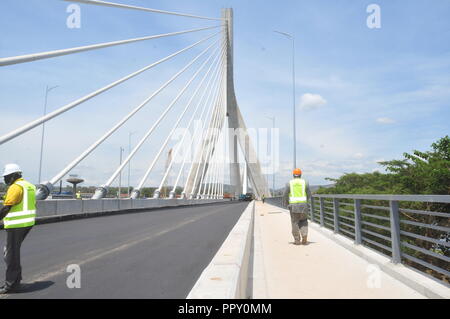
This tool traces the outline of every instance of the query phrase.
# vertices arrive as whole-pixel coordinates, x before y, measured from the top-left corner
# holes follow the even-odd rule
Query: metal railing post
[[[320,224],[323,228],[324,226],[324,200],[321,196],[320,201]]]
[[[362,243],[361,224],[361,200],[359,199],[355,199],[354,202],[354,213],[355,233],[355,243],[356,245],[360,245]]]
[[[399,201],[389,201],[390,207],[390,220],[391,232],[392,262],[395,264],[401,263],[401,253],[400,232],[399,209]]]
[[[334,227],[334,231],[335,233],[339,233],[339,201],[337,198],[333,198],[333,203]]]
[[[311,221],[314,222],[314,197],[311,196],[310,199],[310,209],[311,217]]]

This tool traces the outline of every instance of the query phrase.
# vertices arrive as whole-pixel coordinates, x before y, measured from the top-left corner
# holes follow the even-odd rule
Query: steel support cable
[[[221,179],[220,192],[219,194],[221,199],[225,198],[224,197],[224,192],[225,174],[225,157],[223,157],[223,159],[221,168]]]
[[[214,198],[218,198],[218,195],[220,187],[219,186],[220,182],[221,164],[221,160],[223,155],[222,153],[222,149],[220,149],[217,157],[215,182],[214,185],[212,192],[213,199]],[[219,139],[218,144],[221,145],[223,144],[223,133],[224,131],[222,129],[222,134],[220,138]]]
[[[219,162],[220,158],[218,152],[215,161],[215,168],[214,173],[213,184],[211,188],[211,192],[210,197],[215,198],[217,189],[218,176],[219,172]],[[220,140],[221,139],[219,139],[218,144]]]
[[[218,151],[217,149],[216,165],[215,172],[214,183],[211,192],[212,192],[211,196],[216,199],[218,183],[219,179],[219,166],[221,154],[222,150],[220,148]],[[222,145],[223,137],[222,139],[223,133],[223,129],[222,131],[222,135],[219,137],[217,146],[218,145],[220,146]]]
[[[173,165],[174,161],[174,160],[178,154],[179,150],[181,149],[181,145],[182,145],[187,135],[187,131],[186,131],[183,136],[181,141],[177,147],[176,147],[174,152],[173,153],[173,157],[166,170],[158,188],[155,190],[153,198],[158,198],[160,194],[162,188],[164,184]]]
[[[211,181],[212,183],[211,177],[213,176],[214,170],[214,164],[213,157],[215,156],[215,152],[213,154],[213,149],[215,151],[217,140],[218,139],[214,139],[214,143],[212,147],[210,148],[210,152],[207,160],[203,168],[203,172],[201,182],[202,188],[203,186],[203,193],[201,192],[201,188],[199,193],[202,193],[202,197],[203,195],[204,197],[209,190],[211,186]],[[209,174],[209,182],[207,185],[207,178],[206,174]],[[208,170],[206,170],[206,163],[208,163]]]
[[[203,146],[199,164],[197,167],[196,173],[193,186],[192,193],[193,194],[195,194],[196,187],[198,176],[199,170],[205,159],[205,164],[208,157],[209,151],[211,146],[213,142],[213,134],[217,124],[217,120],[219,117],[219,110],[217,104],[218,99],[220,94],[218,94],[215,102],[216,104],[213,108],[214,112],[213,114],[214,116],[212,120],[211,124],[209,128],[205,133],[204,141],[205,145],[209,139],[209,144],[204,146]],[[199,190],[201,190],[201,188],[202,184],[200,182],[199,186]]]
[[[202,149],[201,155],[199,159],[199,165],[197,165],[192,192],[191,192],[190,196],[197,195],[201,191],[203,179],[201,178],[200,182],[197,188],[197,183],[199,176],[200,170],[202,165],[206,166],[207,161],[209,153],[212,143],[214,143],[213,138],[213,132],[216,128],[216,125],[219,114],[219,110],[215,107],[214,121],[206,132],[205,131],[204,144],[205,144]]]
[[[208,116],[205,112],[206,110],[206,106],[208,105],[211,94],[215,89],[216,83],[212,84],[211,80],[203,92],[201,97],[199,100],[198,106],[203,104],[201,113],[199,118],[201,122],[203,118],[204,118],[205,113],[206,115],[205,121]],[[174,152],[175,156],[172,157],[172,161],[169,164],[163,176],[162,180],[160,184],[163,185],[173,165],[173,162],[177,155],[186,138],[194,118],[192,118],[187,127],[187,129],[184,133],[179,144],[176,148]],[[217,82],[220,78],[220,63],[217,68],[213,77],[215,82]],[[174,187],[171,191],[169,196],[172,198],[176,189],[179,178],[180,178],[181,172],[180,173]],[[159,197],[162,186],[155,190],[154,197]],[[197,126],[192,137],[191,144],[195,136],[198,128]],[[207,99],[205,101],[206,92],[209,92]],[[184,156],[183,162],[185,161],[187,154],[187,152]],[[226,52],[222,51],[222,55]]]
[[[202,188],[204,191],[205,185],[204,186],[203,183],[206,172],[207,162],[208,164],[210,159],[211,153],[212,153],[216,142],[216,140],[214,137],[208,146],[208,150],[206,153],[205,161],[204,162],[198,190],[196,193],[194,188],[192,192],[194,195],[201,196],[202,192]],[[219,116],[221,115],[221,109],[223,96],[219,96],[218,103],[216,107],[217,107]],[[196,178],[195,176],[194,187],[197,183],[197,179],[200,168],[203,161],[200,162],[202,163],[197,167]],[[221,123],[222,125],[221,120],[219,120],[217,126],[218,128]],[[222,110],[223,111],[223,115],[225,115],[225,110]],[[212,125],[213,128],[217,125]],[[224,66],[225,68],[225,64],[224,62]],[[202,159],[203,160],[203,156]]]
[[[115,3],[103,1],[93,0],[62,0],[68,2],[73,2],[86,4],[103,6],[137,10],[156,13],[179,16],[185,17],[202,19],[209,20],[215,20],[222,21],[226,19],[208,17],[182,13],[168,11],[148,8],[129,5],[119,3]]]
[[[207,191],[204,193],[206,193],[205,198],[210,198],[211,194],[211,190],[212,188],[211,186],[214,182],[214,176],[216,168],[216,161],[215,163],[216,158],[215,157],[217,156],[213,156],[213,157],[211,160],[211,168],[209,172],[209,183],[207,178],[205,182],[207,185]],[[216,155],[215,153],[214,155]],[[206,187],[205,188],[206,190]]]
[[[213,63],[212,63],[194,92],[191,97],[185,108],[178,118],[172,129],[163,143],[155,157],[144,175],[144,176],[139,184],[133,191],[131,198],[139,198],[140,191],[147,179],[154,166],[160,157],[163,151],[172,137],[179,125],[182,119],[190,107],[194,99],[197,95],[199,91],[206,79],[210,74],[213,67],[218,62],[221,55],[220,51]],[[189,123],[191,123],[195,117],[197,113],[200,104],[197,104],[192,114],[191,119]],[[212,77],[208,80],[211,81]]]
[[[108,85],[89,94],[60,108],[41,117],[5,135],[0,137],[0,145],[40,125],[45,122],[54,118],[85,102],[106,91],[150,69],[202,43],[214,37],[223,31],[220,31],[201,40],[164,58],[145,67],[109,84]]]
[[[203,131],[199,132],[197,147],[195,149],[194,154],[199,154],[199,158],[198,161],[200,161],[199,166],[205,153],[204,149],[206,142],[208,133],[206,123],[210,123],[210,124],[214,123],[216,114],[216,107],[210,107],[210,113],[208,117],[210,121],[205,120],[202,126]],[[193,169],[196,159],[195,158],[191,164],[186,181],[183,192],[184,197],[186,197],[186,188],[189,181],[193,173]],[[221,84],[217,88],[217,92],[211,101],[212,105],[215,105],[219,96],[220,87],[222,84],[223,79],[221,76],[219,83]],[[193,142],[196,136],[196,132],[192,138]],[[195,176],[194,185],[196,181],[197,176]],[[181,170],[178,175],[181,176]],[[223,68],[220,72],[223,73]],[[176,184],[177,186],[178,179]],[[210,93],[210,97],[212,96]]]
[[[203,136],[204,143],[202,146],[201,152],[199,160],[199,164],[197,167],[192,191],[191,195],[199,192],[196,192],[197,187],[196,187],[201,165],[205,162],[205,166],[208,158],[209,151],[211,146],[213,142],[213,137],[214,129],[216,129],[216,125],[218,128],[218,121],[220,110],[220,101],[221,97],[220,92],[220,87],[217,96],[214,102],[215,103],[213,108],[214,110],[214,116],[209,125],[209,129],[204,132],[204,138]],[[199,185],[199,190],[201,190],[202,182]]]
[[[226,169],[228,167],[229,169],[229,166],[226,165],[226,145],[227,133],[225,130],[224,135],[224,152],[222,160],[221,180],[220,195],[220,196],[223,200],[224,196],[224,189]],[[224,125],[227,129],[228,125],[227,124],[228,118],[225,118],[224,123]],[[226,113],[227,106],[226,103],[224,103],[224,108]],[[226,95],[226,91],[224,87],[224,96]]]
[[[220,187],[219,184],[220,184],[221,164],[220,166],[223,155],[223,148],[222,148],[217,151],[217,153],[216,173],[214,186],[212,192],[213,199],[214,198],[218,198],[218,195]],[[222,147],[223,147],[224,139],[224,131],[222,128],[221,134],[219,137],[218,141],[218,145]],[[224,117],[222,125],[222,127],[226,127],[225,126],[226,117]],[[222,105],[224,104],[223,102]]]
[[[202,196],[202,198],[209,198],[209,194],[213,180],[215,167],[215,157],[216,153],[213,154],[215,155],[213,155],[208,163],[210,167],[210,168],[206,174],[205,177],[205,181],[204,179],[205,185],[204,190]]]
[[[204,134],[205,128],[202,135],[199,139],[198,149],[195,151],[198,155],[198,159],[194,157],[194,161],[191,163],[187,178],[184,187],[183,193],[184,197],[188,198],[192,198],[194,195],[197,187],[196,186],[199,169],[203,159],[205,153],[205,149],[206,141],[204,139],[206,135]],[[222,64],[222,76],[221,83],[226,81],[226,73],[225,75],[226,67],[226,58],[224,57]],[[190,186],[189,194],[186,193],[187,188],[195,170],[195,174],[194,181]],[[197,167],[195,169],[195,165],[198,161]],[[215,107],[210,108],[213,109],[215,113]],[[224,44],[227,45],[226,41],[224,41]],[[218,94],[217,98],[220,96]],[[217,101],[213,102],[216,103]],[[218,93],[219,94],[220,90]],[[212,121],[211,124],[212,126]]]
[[[217,171],[217,179],[216,186],[214,191],[214,195],[216,199],[218,199],[220,195],[219,196],[220,191],[221,175],[222,169],[221,171],[221,167],[220,158],[219,161]]]
[[[207,184],[207,191],[205,185],[204,195],[207,195],[207,198],[210,198],[213,187],[215,181],[215,177],[217,166],[217,159],[218,153],[216,148],[218,143],[220,139],[221,131],[219,135],[218,133],[218,137],[214,145],[215,151],[211,156],[211,158],[210,162],[212,163],[211,168],[209,171],[209,181]],[[208,181],[208,179],[205,180]]]
[[[209,163],[212,154],[216,143],[218,134],[217,134],[213,136],[213,134],[217,132],[213,130],[213,132],[211,133],[211,141],[208,146],[208,150],[206,154],[205,161],[203,167],[200,181],[198,194],[202,194],[202,189],[204,189],[206,185],[203,185],[204,178],[206,173],[206,164]],[[217,106],[216,106],[218,111],[217,112],[218,116],[217,117],[217,123],[212,126],[214,128],[220,129],[221,119],[219,118],[223,115],[222,109],[221,111],[222,99],[220,98],[219,97]]]
[[[117,177],[128,163],[134,156],[141,147],[172,108],[185,92],[198,75],[203,69],[209,59],[205,61],[190,79],[185,86],[173,100],[166,109],[160,116],[158,119],[139,142],[128,156],[119,167],[112,175],[106,183],[96,190],[96,191],[92,198],[97,199],[103,198],[106,194],[107,189]],[[195,62],[207,52],[215,45],[219,42],[217,40],[204,50],[189,63],[191,65]]]
[[[208,185],[208,198],[214,198],[216,190],[216,186],[218,178],[218,169],[219,165],[218,164],[220,159],[220,155],[221,149],[217,150],[217,146],[220,145],[222,138],[223,134],[223,130],[222,129],[218,137],[215,147],[216,147],[216,151],[215,151],[213,156],[212,161],[214,165],[213,169],[212,169],[210,181],[211,185]]]
[[[171,193],[175,191],[181,177],[182,172],[186,163],[188,153],[187,151],[184,155],[183,159],[182,164],[177,175],[177,177],[172,190]],[[212,95],[211,93],[215,90],[212,90],[208,91],[210,92],[208,97],[205,102],[204,105],[201,116],[200,117],[200,122],[201,120],[202,122],[204,113],[205,113],[206,107],[209,103],[209,102]],[[197,133],[200,126],[197,126],[194,131],[191,138],[190,143],[192,145],[196,139]],[[221,70],[222,69],[218,68],[216,73],[218,82],[220,82],[221,76]],[[197,139],[198,141],[198,147],[195,148],[195,151],[199,149],[202,142],[202,140],[201,136]],[[203,122],[202,127],[206,126],[205,125],[207,117],[208,119],[208,115],[207,114]],[[190,174],[188,174],[188,179],[190,178]],[[202,99],[202,100],[205,95],[204,93]],[[184,190],[182,194],[185,194]]]
[[[211,137],[212,141],[209,145],[207,158],[203,167],[202,176],[200,183],[200,188],[199,193],[201,193],[202,187],[204,190],[205,186],[206,185],[203,185],[204,178],[207,171],[206,170],[206,163],[209,163],[211,159],[211,154],[212,156],[213,152],[217,139],[218,134],[214,134],[217,132],[215,126],[214,128]],[[220,119],[224,114],[219,109],[218,114],[218,118]],[[220,130],[219,126],[219,124],[216,128]],[[220,125],[220,120],[218,122]]]
[[[174,75],[146,99],[139,105],[129,113],[113,127],[90,146],[81,154],[50,180],[51,181],[42,182],[42,184],[38,186],[38,190],[36,196],[37,199],[45,199],[50,193],[54,185],[91,153],[102,143],[108,138],[122,126],[132,117],[155,97],[174,81],[190,67],[190,66],[196,61],[192,60],[179,71]]]
[[[205,119],[205,121],[202,126],[203,130],[199,132],[198,143],[196,149],[197,150],[202,150],[205,142],[204,139],[206,133],[204,131],[206,128],[206,123],[215,121],[215,108],[213,107],[208,109],[210,113]],[[215,96],[211,95],[211,93],[207,100],[213,103],[212,105],[217,102],[217,97],[218,95],[216,92]],[[188,176],[186,183],[188,183],[188,181],[191,177],[192,167],[192,163]],[[181,175],[181,169],[180,169],[177,180],[175,184],[176,185],[178,186],[178,182]],[[198,126],[192,138],[192,142],[197,135],[197,131],[199,128]],[[217,93],[221,84],[222,79],[219,76],[220,82],[219,80],[219,85],[217,86]],[[185,194],[186,185],[183,191],[183,196],[185,196],[186,192]],[[185,153],[185,159],[184,157],[183,162],[184,160],[183,166],[184,164],[186,160],[186,155]],[[206,121],[207,118],[210,118],[210,120]],[[206,104],[209,105],[209,102]],[[213,97],[212,101],[211,97]]]
[[[219,199],[220,182],[221,164],[220,162],[221,158],[220,156],[218,159],[216,174],[216,181],[215,186],[213,190],[213,198],[217,199],[218,197]]]
[[[196,146],[192,151],[194,151],[194,153],[200,149],[203,142],[202,138],[203,136],[200,131],[199,137],[197,139],[197,132],[200,126],[197,126],[194,131],[192,135],[190,143],[192,145],[196,139],[198,142]],[[185,165],[187,160],[188,153],[187,151],[184,155],[182,163],[177,175],[177,177],[171,192],[174,192],[178,186],[179,181]],[[189,171],[187,180],[189,179],[191,175],[191,171]],[[202,127],[205,128],[206,118],[203,123]],[[183,190],[183,196],[185,196],[185,187]]]
[[[0,67],[5,66],[23,63],[52,58],[67,55],[88,51],[100,49],[114,46],[149,40],[178,35],[196,32],[213,29],[221,27],[220,24],[219,26],[215,26],[182,31],[162,34],[128,39],[101,43],[90,45],[50,51],[42,52],[10,57],[0,58]]]

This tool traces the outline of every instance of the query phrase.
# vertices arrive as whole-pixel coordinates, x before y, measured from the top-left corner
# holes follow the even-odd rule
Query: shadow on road
[[[55,283],[52,281],[37,281],[39,282],[27,283],[22,283],[17,291],[14,292],[14,294],[30,293],[46,289],[53,285]]]

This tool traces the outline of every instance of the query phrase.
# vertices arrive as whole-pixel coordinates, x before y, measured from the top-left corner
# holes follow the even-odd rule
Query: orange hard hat
[[[293,170],[293,175],[298,176],[300,176],[302,173],[301,169],[297,168]]]

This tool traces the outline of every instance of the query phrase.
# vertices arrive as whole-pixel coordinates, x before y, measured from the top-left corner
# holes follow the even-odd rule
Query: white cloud
[[[376,121],[377,123],[384,124],[391,124],[395,123],[395,120],[394,120],[390,118],[384,117],[380,117],[382,118],[377,118]]]
[[[327,102],[322,96],[318,94],[307,93],[302,95],[299,105],[301,109],[306,110],[312,110],[317,109],[327,104]]]

